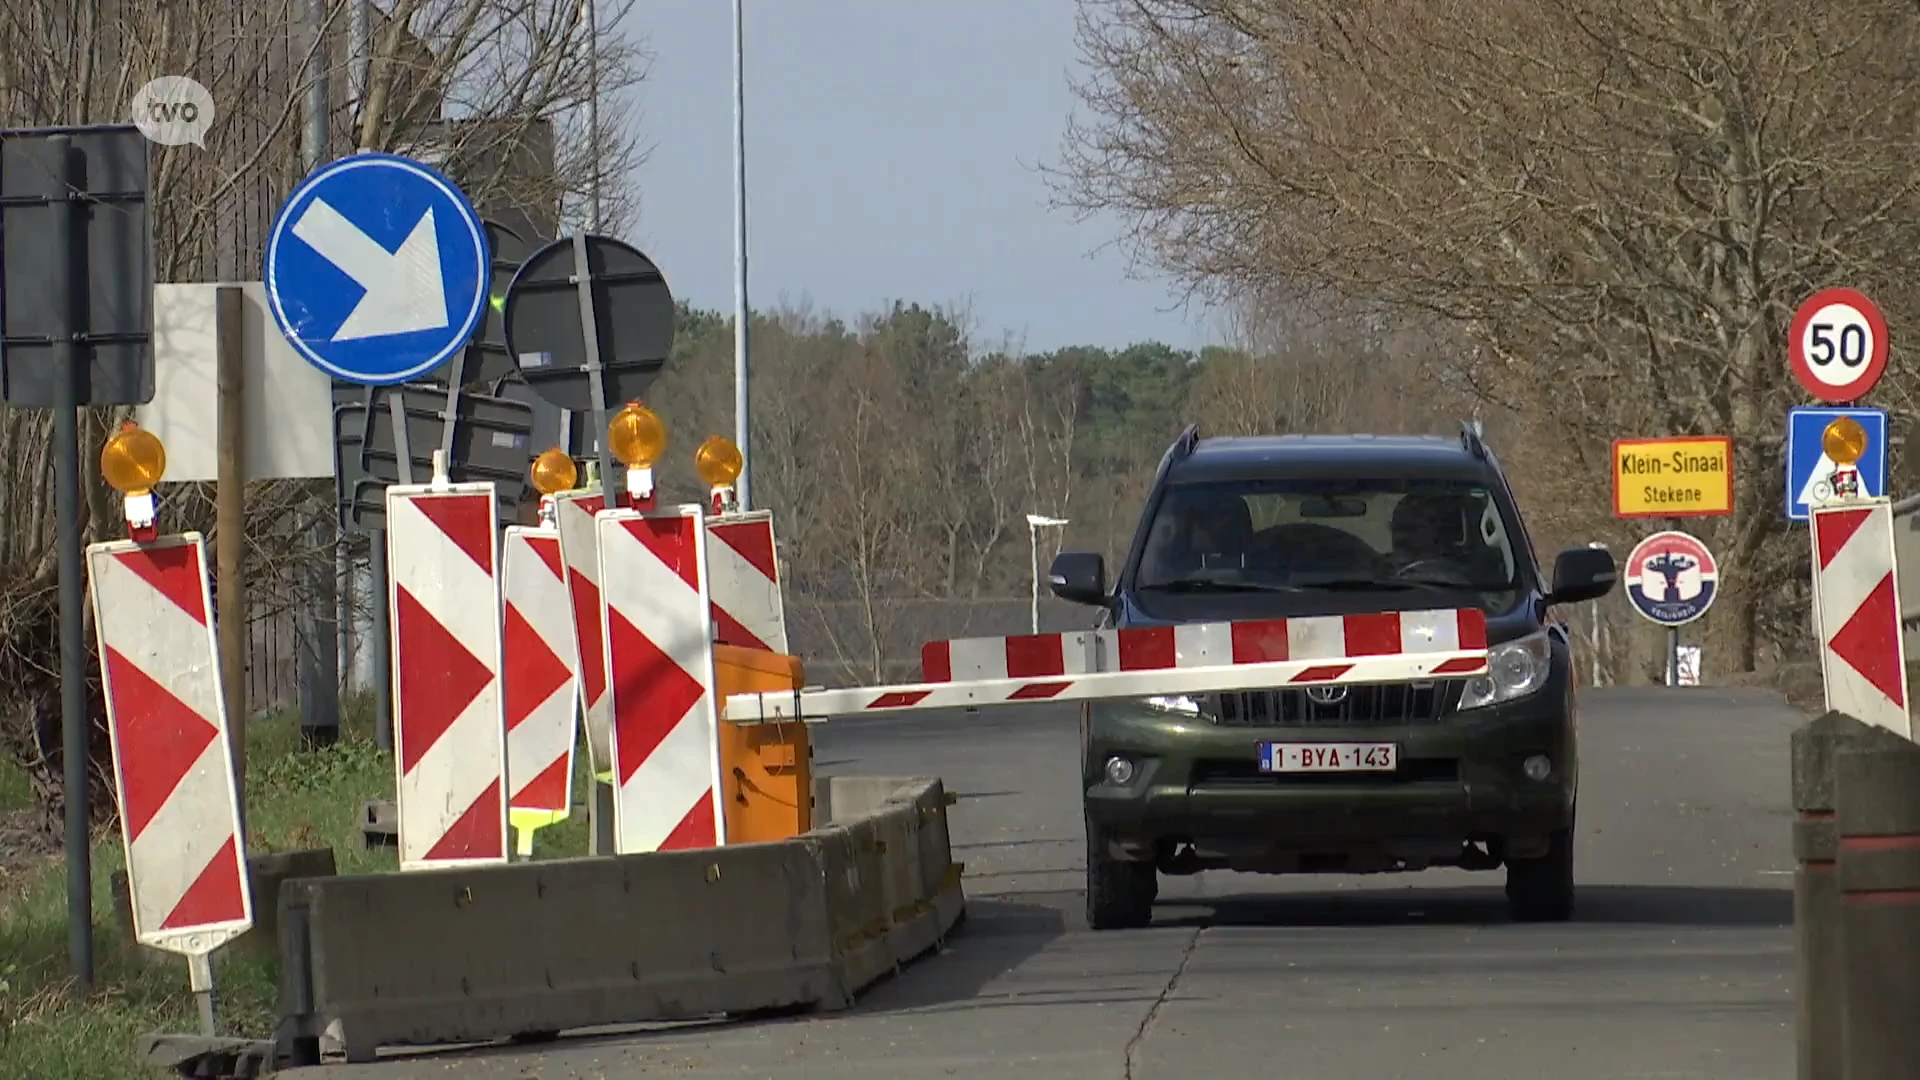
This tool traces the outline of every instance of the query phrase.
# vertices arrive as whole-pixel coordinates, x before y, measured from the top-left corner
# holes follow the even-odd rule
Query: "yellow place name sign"
[[[1663,438],[1621,439],[1613,443],[1613,482],[1615,515],[1620,518],[1721,516],[1731,514],[1733,505],[1733,457],[1731,439],[1725,435]]]

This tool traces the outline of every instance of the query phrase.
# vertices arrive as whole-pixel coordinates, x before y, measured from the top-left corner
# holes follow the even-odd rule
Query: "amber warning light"
[[[1839,465],[1854,465],[1865,456],[1869,443],[1869,437],[1863,426],[1850,417],[1840,417],[1827,426],[1822,435],[1822,448],[1825,455]]]
[[[653,492],[652,468],[664,454],[668,439],[665,426],[658,415],[638,401],[630,401],[609,420],[607,446],[610,452],[628,468],[627,493],[636,504],[651,499]]]
[[[125,514],[132,538],[141,541],[154,539],[158,507],[153,492],[164,476],[166,467],[166,454],[163,442],[151,432],[128,421],[105,442],[99,461],[103,479],[124,497]]]
[[[557,508],[554,498],[558,493],[574,489],[578,481],[578,469],[574,460],[559,447],[553,447],[543,452],[534,459],[530,467],[530,482],[540,497],[538,517],[541,526],[551,528],[557,526]]]
[[[700,478],[709,485],[711,497],[711,509],[716,515],[738,511],[736,482],[744,469],[744,458],[737,445],[731,440],[719,435],[709,437],[698,449],[695,456],[695,469]]]
[[[1856,498],[1862,494],[1857,464],[1866,453],[1870,440],[1865,428],[1853,418],[1842,416],[1828,425],[1822,433],[1822,448],[1824,455],[1836,464],[1831,476],[1814,484],[1812,494],[1814,502]]]

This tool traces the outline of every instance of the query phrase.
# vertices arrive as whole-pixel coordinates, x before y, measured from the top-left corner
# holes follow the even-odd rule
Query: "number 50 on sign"
[[[1816,292],[1800,306],[1790,327],[1787,345],[1791,366],[1796,379],[1807,392],[1819,400],[1836,404],[1852,403],[1864,397],[1884,374],[1889,354],[1888,333],[1883,313],[1863,294],[1853,289],[1831,288]]]

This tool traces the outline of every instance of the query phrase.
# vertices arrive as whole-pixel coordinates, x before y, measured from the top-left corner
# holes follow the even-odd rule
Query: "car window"
[[[1503,610],[1518,598],[1518,550],[1501,504],[1487,485],[1458,480],[1380,477],[1336,480],[1305,478],[1214,481],[1170,485],[1153,513],[1136,574],[1136,588],[1151,589],[1204,581],[1303,588],[1382,589],[1443,588],[1480,594],[1486,606]]]

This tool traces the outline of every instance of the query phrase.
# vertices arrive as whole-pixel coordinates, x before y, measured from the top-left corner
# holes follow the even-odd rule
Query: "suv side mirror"
[[[1103,555],[1091,552],[1062,552],[1055,557],[1049,568],[1049,583],[1052,593],[1058,598],[1080,604],[1104,606],[1108,599]]]
[[[1550,602],[1558,604],[1583,602],[1597,599],[1608,594],[1616,583],[1617,573],[1612,553],[1603,548],[1579,547],[1564,550],[1556,557]]]

